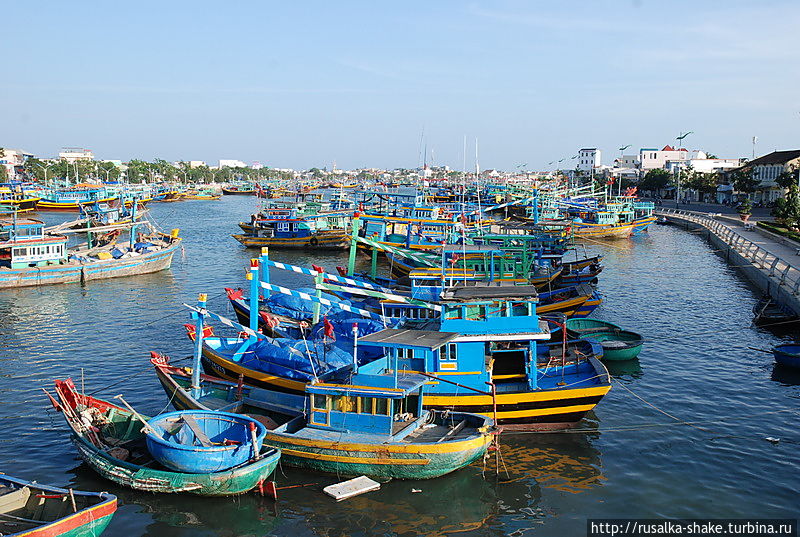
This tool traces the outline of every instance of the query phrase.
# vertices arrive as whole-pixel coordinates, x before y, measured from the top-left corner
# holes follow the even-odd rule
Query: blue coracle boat
[[[800,368],[800,344],[791,343],[789,344],[781,344],[773,348],[773,353],[776,363],[789,367],[796,368]]]
[[[176,471],[188,473],[210,473],[224,471],[257,459],[266,434],[266,428],[261,423],[245,416],[230,413],[198,410],[189,412],[183,411],[166,413],[153,418],[148,422],[147,441],[148,449],[153,457],[166,467]]]

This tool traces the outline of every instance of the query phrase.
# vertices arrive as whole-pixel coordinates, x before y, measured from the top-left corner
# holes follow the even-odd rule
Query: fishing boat
[[[581,318],[579,319],[568,319],[566,322],[566,328],[571,337],[582,337],[587,334],[608,331],[618,331],[623,329],[619,325],[603,320],[591,318]]]
[[[791,343],[787,344],[776,345],[773,349],[773,353],[776,363],[787,367],[796,368],[800,368],[800,344]]]
[[[192,397],[191,371],[169,365],[167,357],[157,356],[153,361],[161,383],[176,408],[221,409],[248,415],[269,425],[264,444],[281,449],[283,464],[329,473],[403,479],[422,479],[438,477],[481,459],[492,440],[491,420],[487,417],[455,412],[422,410],[419,391],[427,380],[424,376],[398,376],[398,387],[394,389],[393,376],[354,375],[344,384],[325,382],[307,386],[307,396],[294,396],[226,381],[203,375],[201,379],[201,396]]]
[[[611,332],[596,332],[583,335],[588,340],[598,341],[603,349],[603,360],[616,361],[632,360],[637,357],[641,350],[643,345],[643,338],[640,334],[629,331],[622,330]]]
[[[0,218],[0,288],[86,282],[93,280],[144,274],[155,272],[169,268],[174,254],[182,245],[176,228],[170,235],[163,234],[151,226],[149,233],[135,233],[135,227],[129,227],[130,239],[124,244],[106,234],[111,231],[120,230],[119,226],[105,226],[74,230],[62,229],[58,235],[45,234],[43,222],[35,219],[18,219],[15,214],[12,218]],[[69,248],[67,233],[87,233],[87,241],[85,245]],[[145,225],[134,222],[131,226]]]
[[[146,427],[146,441],[148,450],[157,461],[167,468],[181,473],[204,474],[221,472],[258,459],[266,432],[264,425],[247,417],[227,412],[204,410],[167,412],[150,419]]]
[[[272,449],[261,453],[258,459],[224,471],[209,473],[193,473],[177,472],[160,465],[147,448],[146,435],[142,430],[142,425],[148,418],[128,408],[123,408],[111,402],[79,393],[71,379],[55,381],[57,398],[50,396],[52,405],[62,413],[71,431],[72,439],[82,459],[100,475],[120,485],[143,491],[170,493],[187,493],[204,496],[228,496],[246,493],[265,481],[274,470],[280,457],[280,451]]]
[[[61,189],[53,189],[42,192],[41,199],[37,202],[36,209],[41,211],[79,212],[81,206],[97,202],[102,203],[111,203],[117,201],[118,198],[109,194],[105,187],[86,183],[78,184],[73,187]]]
[[[330,215],[325,213],[311,214],[305,214],[300,208],[276,208],[263,211],[259,214],[253,216],[250,223],[251,231],[245,234],[234,234],[232,237],[247,247],[265,247],[285,249],[345,249],[350,242],[345,228],[331,228],[328,221]]]
[[[223,195],[256,196],[257,189],[252,187],[244,186],[228,186],[226,187],[222,187],[221,191]]]
[[[0,185],[0,208],[3,208],[18,212],[33,211],[41,198],[25,193],[22,183],[4,183]]]
[[[790,328],[800,321],[795,313],[778,303],[773,301],[771,297],[765,296],[756,303],[753,308],[754,318],[754,324],[761,326],[769,326]]]
[[[87,492],[39,484],[35,481],[29,481],[0,474],[0,535],[11,537],[15,536],[36,537],[94,537],[100,535],[108,525],[117,509],[117,497],[106,492]]]
[[[186,191],[182,196],[182,199],[187,200],[217,200],[221,199],[221,194],[217,194],[214,190],[208,189],[203,189],[199,190],[194,189]]]
[[[616,361],[630,360],[636,358],[642,349],[644,339],[640,334],[622,329],[616,324],[597,319],[586,318],[582,319],[566,319],[565,325],[569,335],[573,337],[580,337],[597,342],[603,347],[603,360]]]

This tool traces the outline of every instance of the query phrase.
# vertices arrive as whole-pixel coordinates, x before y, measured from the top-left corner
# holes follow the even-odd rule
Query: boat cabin
[[[311,408],[307,425],[316,429],[362,434],[379,435],[398,439],[416,429],[412,424],[418,425],[428,414],[422,410],[422,388],[427,379],[421,375],[407,374],[400,375],[382,374],[376,375],[359,373],[352,376],[346,384],[320,383],[307,385],[306,391],[309,395]]]
[[[550,333],[546,322],[539,319],[536,312],[537,294],[535,286],[503,285],[494,284],[479,286],[457,285],[442,292],[439,303],[443,308],[441,317],[415,328],[386,329],[359,338],[358,345],[382,347],[387,356],[361,367],[360,371],[374,373],[390,371],[395,367],[402,371],[415,371],[436,375],[446,375],[447,380],[485,391],[487,382],[494,382],[499,392],[517,389],[521,385],[528,389],[536,389],[538,383],[537,362],[537,341],[550,339]],[[431,394],[453,392],[453,385],[443,382],[432,382]]]
[[[65,262],[67,255],[67,238],[62,236],[48,236],[44,234],[44,223],[38,220],[25,218],[27,219],[0,219],[0,267],[15,269],[46,266]]]

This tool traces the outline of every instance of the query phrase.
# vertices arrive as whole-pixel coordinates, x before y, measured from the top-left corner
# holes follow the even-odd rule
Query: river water
[[[611,366],[615,386],[573,433],[505,435],[502,439],[503,473],[475,465],[434,481],[385,483],[380,490],[338,504],[321,492],[338,478],[278,468],[278,486],[309,485],[282,491],[278,504],[253,494],[231,499],[145,494],[122,489],[100,478],[77,460],[61,415],[51,409],[40,388],[51,388],[53,379],[71,376],[89,392],[125,381],[98,394],[109,398],[120,393],[141,411],[152,415],[166,409],[166,398],[147,362],[152,349],[177,358],[192,354],[182,326],[187,317],[180,304],[195,302],[198,292],[207,292],[211,308],[229,313],[222,287],[245,285],[245,266],[252,255],[230,236],[256,206],[253,198],[225,197],[220,201],[151,204],[152,217],[165,229],[180,227],[185,246],[170,270],[148,276],[68,285],[0,291],[0,472],[83,490],[108,490],[120,496],[120,508],[104,535],[119,536],[402,535],[584,535],[587,518],[639,517],[796,518],[800,509],[800,433],[797,426],[800,406],[800,374],[774,367],[771,356],[747,348],[766,349],[788,338],[750,325],[757,294],[703,239],[677,228],[658,226],[633,239],[588,247],[606,256],[599,286],[607,299],[595,315],[645,335],[646,345],[637,361]],[[312,262],[329,268],[346,263],[346,253],[316,254],[273,251],[273,259],[307,266]],[[311,283],[300,275],[272,270],[272,280],[294,288]],[[48,221],[60,221],[61,216],[42,215]]]

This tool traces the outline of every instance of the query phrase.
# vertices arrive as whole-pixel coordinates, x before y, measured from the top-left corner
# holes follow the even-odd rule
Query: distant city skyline
[[[222,11],[214,2],[145,2],[85,6],[55,2],[6,4],[3,47],[7,60],[0,96],[4,108],[0,129],[0,147],[25,149],[41,156],[55,156],[62,147],[89,147],[99,159],[237,160],[281,168],[395,168],[417,167],[427,146],[429,164],[474,170],[476,137],[480,169],[563,169],[580,148],[598,147],[607,165],[630,143],[626,155],[644,147],[674,146],[679,135],[692,130],[682,145],[724,157],[750,157],[756,135],[755,155],[800,147],[800,34],[800,4],[791,1],[661,2],[638,0],[577,4],[512,1],[374,3],[368,2],[282,4],[244,1]]]

